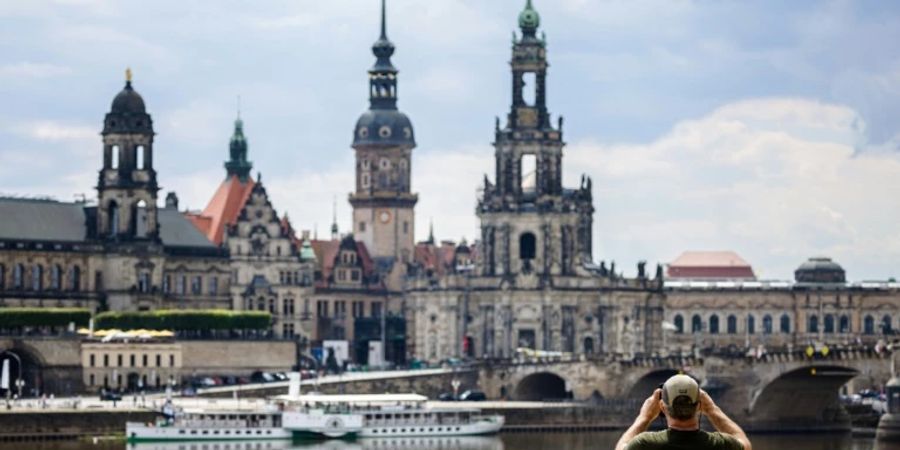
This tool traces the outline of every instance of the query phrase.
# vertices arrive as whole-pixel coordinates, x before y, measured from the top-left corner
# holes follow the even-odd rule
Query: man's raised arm
[[[751,444],[744,431],[719,408],[705,391],[700,390],[700,407],[703,414],[705,414],[715,429],[721,433],[731,436],[738,440],[742,445],[744,450],[752,450]]]
[[[650,397],[645,400],[637,417],[634,422],[621,437],[616,446],[615,450],[624,450],[632,439],[647,429],[660,413],[660,402],[662,390],[657,388]]]

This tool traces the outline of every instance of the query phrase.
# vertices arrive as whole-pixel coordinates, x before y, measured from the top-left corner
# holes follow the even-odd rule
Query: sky
[[[811,256],[830,256],[845,267],[849,280],[884,279],[900,275],[900,33],[900,3],[859,1],[534,0],[548,44],[548,105],[553,116],[565,116],[564,185],[577,187],[582,172],[593,178],[595,260],[611,261],[632,276],[638,261],[669,263],[684,250],[734,250],[750,262],[761,279],[790,279],[796,266]],[[279,212],[288,213],[296,228],[328,233],[335,198],[339,228],[348,231],[351,217],[347,197],[354,184],[352,134],[357,117],[367,108],[367,70],[375,62],[370,49],[379,32],[378,0],[204,1],[0,0],[0,195],[49,196],[67,202],[82,194],[92,199],[101,160],[100,127],[128,67],[155,123],[154,161],[163,192],[177,191],[183,208],[202,209],[222,179],[239,98],[252,161]],[[393,61],[399,70],[399,107],[413,120],[418,146],[413,153],[413,190],[419,194],[415,235],[424,240],[431,221],[439,240],[477,237],[476,189],[485,173],[493,175],[493,117],[506,115],[510,101],[510,39],[525,0],[388,0],[388,35],[397,48]]]

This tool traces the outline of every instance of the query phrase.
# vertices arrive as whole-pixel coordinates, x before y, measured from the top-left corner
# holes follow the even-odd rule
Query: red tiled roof
[[[667,278],[697,278],[756,279],[751,265],[733,251],[686,251],[669,264],[667,268]]]
[[[190,221],[216,245],[220,245],[223,241],[224,230],[227,225],[234,224],[247,201],[255,183],[251,178],[242,183],[236,175],[223,181],[203,211],[198,215],[189,215]]]

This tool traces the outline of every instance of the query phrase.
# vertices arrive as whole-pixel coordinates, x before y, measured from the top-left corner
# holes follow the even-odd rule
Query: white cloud
[[[832,256],[846,267],[850,276],[896,276],[876,260],[900,260],[900,233],[894,225],[900,218],[900,205],[891,200],[900,196],[900,157],[897,153],[856,151],[864,126],[858,114],[850,108],[801,99],[756,99],[726,105],[701,118],[682,122],[660,138],[648,144],[607,145],[585,140],[569,146],[566,159],[567,179],[572,180],[582,171],[594,176],[598,257],[630,262],[645,258],[666,263],[683,250],[726,248],[744,254],[764,276],[789,277],[792,269],[807,257],[822,254]]]
[[[72,68],[66,66],[47,63],[37,63],[25,61],[23,62],[7,64],[0,67],[0,77],[25,78],[47,78],[65,75],[72,73]]]

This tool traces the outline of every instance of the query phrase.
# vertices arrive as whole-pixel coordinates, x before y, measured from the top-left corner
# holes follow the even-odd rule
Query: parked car
[[[467,390],[461,394],[459,399],[462,401],[483,401],[488,400],[486,396],[483,392],[476,390]]]
[[[438,400],[443,401],[454,401],[458,400],[454,397],[453,393],[447,392],[443,392],[445,393],[441,393],[438,397]]]
[[[256,383],[268,383],[276,380],[274,376],[271,373],[259,371],[255,371],[251,376],[251,382]]]
[[[122,401],[122,396],[118,393],[114,391],[110,390],[102,389],[100,392],[99,399],[102,401]]]

